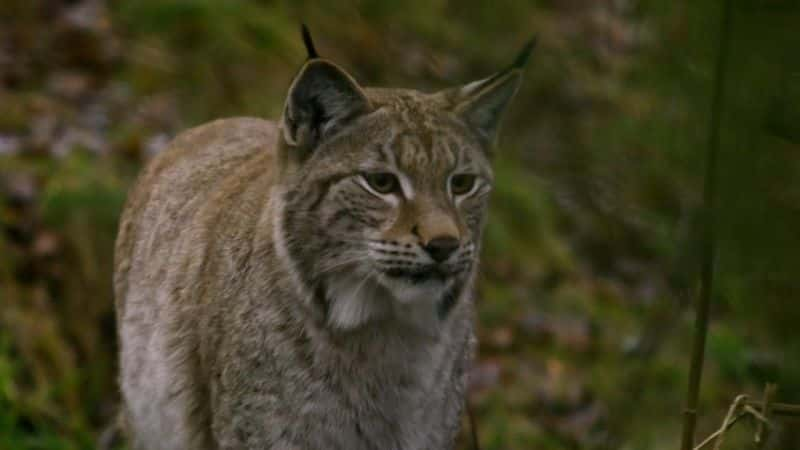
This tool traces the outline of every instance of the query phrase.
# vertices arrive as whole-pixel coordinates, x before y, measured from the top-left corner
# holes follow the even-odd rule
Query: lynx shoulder
[[[318,56],[305,32],[310,56],[290,85],[282,116],[278,122],[249,118],[221,119],[184,132],[147,165],[128,197],[116,245],[114,283],[120,344],[120,379],[128,437],[133,449],[452,449],[460,420],[467,369],[473,346],[472,289],[493,176],[489,159],[500,116],[518,88],[529,45],[509,68],[485,79],[429,95],[411,90],[363,88],[339,66]]]

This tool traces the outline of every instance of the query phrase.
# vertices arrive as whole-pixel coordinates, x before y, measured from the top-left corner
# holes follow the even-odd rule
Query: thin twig
[[[764,397],[760,402],[749,401],[746,395],[738,395],[731,404],[725,417],[720,427],[699,444],[692,449],[695,450],[701,450],[711,443],[715,444],[713,450],[720,450],[724,441],[725,433],[736,423],[745,416],[752,416],[756,421],[758,425],[758,430],[756,434],[756,446],[763,446],[769,431],[772,427],[768,415],[763,413],[764,410],[769,411],[772,405],[788,406],[790,410],[795,411],[795,408],[800,411],[800,405],[771,404],[771,398],[774,393],[774,385],[768,385],[765,390]],[[760,431],[762,441],[758,441]],[[762,407],[761,412],[756,408]]]
[[[800,417],[800,404],[772,403],[771,406],[771,415],[793,417]],[[760,402],[754,401],[748,401],[747,406],[760,407]]]
[[[741,406],[746,402],[747,398],[745,395],[739,395],[730,406],[727,414],[726,415],[720,428],[721,432],[720,432],[713,448],[713,450],[720,450],[724,439],[725,432],[729,427],[729,425],[732,421],[737,410],[741,409]]]
[[[696,307],[695,328],[686,405],[681,450],[689,450],[693,448],[700,385],[702,374],[709,316],[714,268],[715,243],[714,232],[716,168],[718,151],[720,146],[720,131],[722,104],[724,93],[724,80],[729,43],[728,37],[731,19],[731,11],[730,0],[723,0],[723,10],[720,28],[719,49],[716,62],[710,122],[710,130],[705,171],[703,205],[704,212],[702,248],[702,264],[699,296]]]
[[[761,407],[761,413],[767,420],[771,413],[773,398],[777,389],[777,385],[773,383],[767,383],[764,390]],[[769,427],[764,422],[760,421],[758,422],[754,442],[756,448],[763,448],[764,445],[768,438],[769,432]]]
[[[720,428],[710,435],[692,450],[701,450],[716,439],[722,434],[726,432],[729,429],[741,419],[748,415],[745,411],[737,415],[731,420],[727,424],[727,428]]]
[[[744,405],[743,410],[753,416],[758,422],[767,426],[771,426],[769,420],[757,410],[753,407],[748,405]]]

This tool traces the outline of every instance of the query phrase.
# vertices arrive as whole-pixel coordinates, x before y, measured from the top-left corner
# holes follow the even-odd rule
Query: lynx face
[[[500,114],[518,87],[521,71],[515,67],[487,79],[444,92],[428,94],[404,90],[361,89],[346,72],[325,60],[311,59],[292,83],[282,122],[283,203],[275,242],[291,265],[300,291],[322,312],[330,325],[348,330],[371,320],[425,314],[443,319],[473,278],[493,180],[489,155]]]

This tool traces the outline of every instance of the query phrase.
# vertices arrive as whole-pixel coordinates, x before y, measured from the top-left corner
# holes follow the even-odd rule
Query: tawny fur
[[[133,449],[283,449],[399,450],[452,448],[459,426],[468,365],[474,344],[472,290],[492,177],[488,154],[500,112],[519,85],[519,67],[492,78],[433,95],[404,90],[362,89],[338,67],[321,59],[308,61],[291,87],[284,116],[279,123],[249,117],[219,120],[184,132],[148,165],[131,192],[121,220],[115,258],[115,291],[121,354],[121,385],[126,426]],[[457,238],[460,246],[441,266],[448,278],[418,283],[386,275],[432,264],[422,245],[443,234]],[[397,173],[399,191],[387,196],[372,191],[360,174],[372,171]],[[453,173],[475,173],[480,184],[469,195],[453,196],[447,183]]]

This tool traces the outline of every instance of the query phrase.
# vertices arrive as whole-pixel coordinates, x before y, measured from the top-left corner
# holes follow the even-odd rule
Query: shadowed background
[[[305,57],[298,23],[309,24],[320,54],[341,64],[364,85],[438,89],[487,76],[507,64],[532,33],[540,38],[520,91],[505,119],[495,162],[497,180],[478,289],[480,352],[471,375],[470,396],[483,449],[676,449],[688,369],[692,301],[696,293],[701,192],[721,7],[718,2],[649,0],[352,1],[348,2],[167,0],[4,0],[0,6],[0,449],[89,449],[117,403],[111,261],[118,216],[135,173],[180,130],[215,118],[239,115],[278,118],[290,79]],[[701,390],[700,434],[706,436],[720,421],[729,403],[737,393],[758,394],[766,381],[777,381],[779,401],[800,403],[800,35],[800,4],[792,0],[733,0],[730,58],[726,73],[718,173],[717,270],[705,376]],[[769,446],[783,450],[800,449],[800,422],[780,421]],[[747,448],[752,428],[745,424],[726,439],[730,448]],[[469,448],[466,427],[459,448]]]

